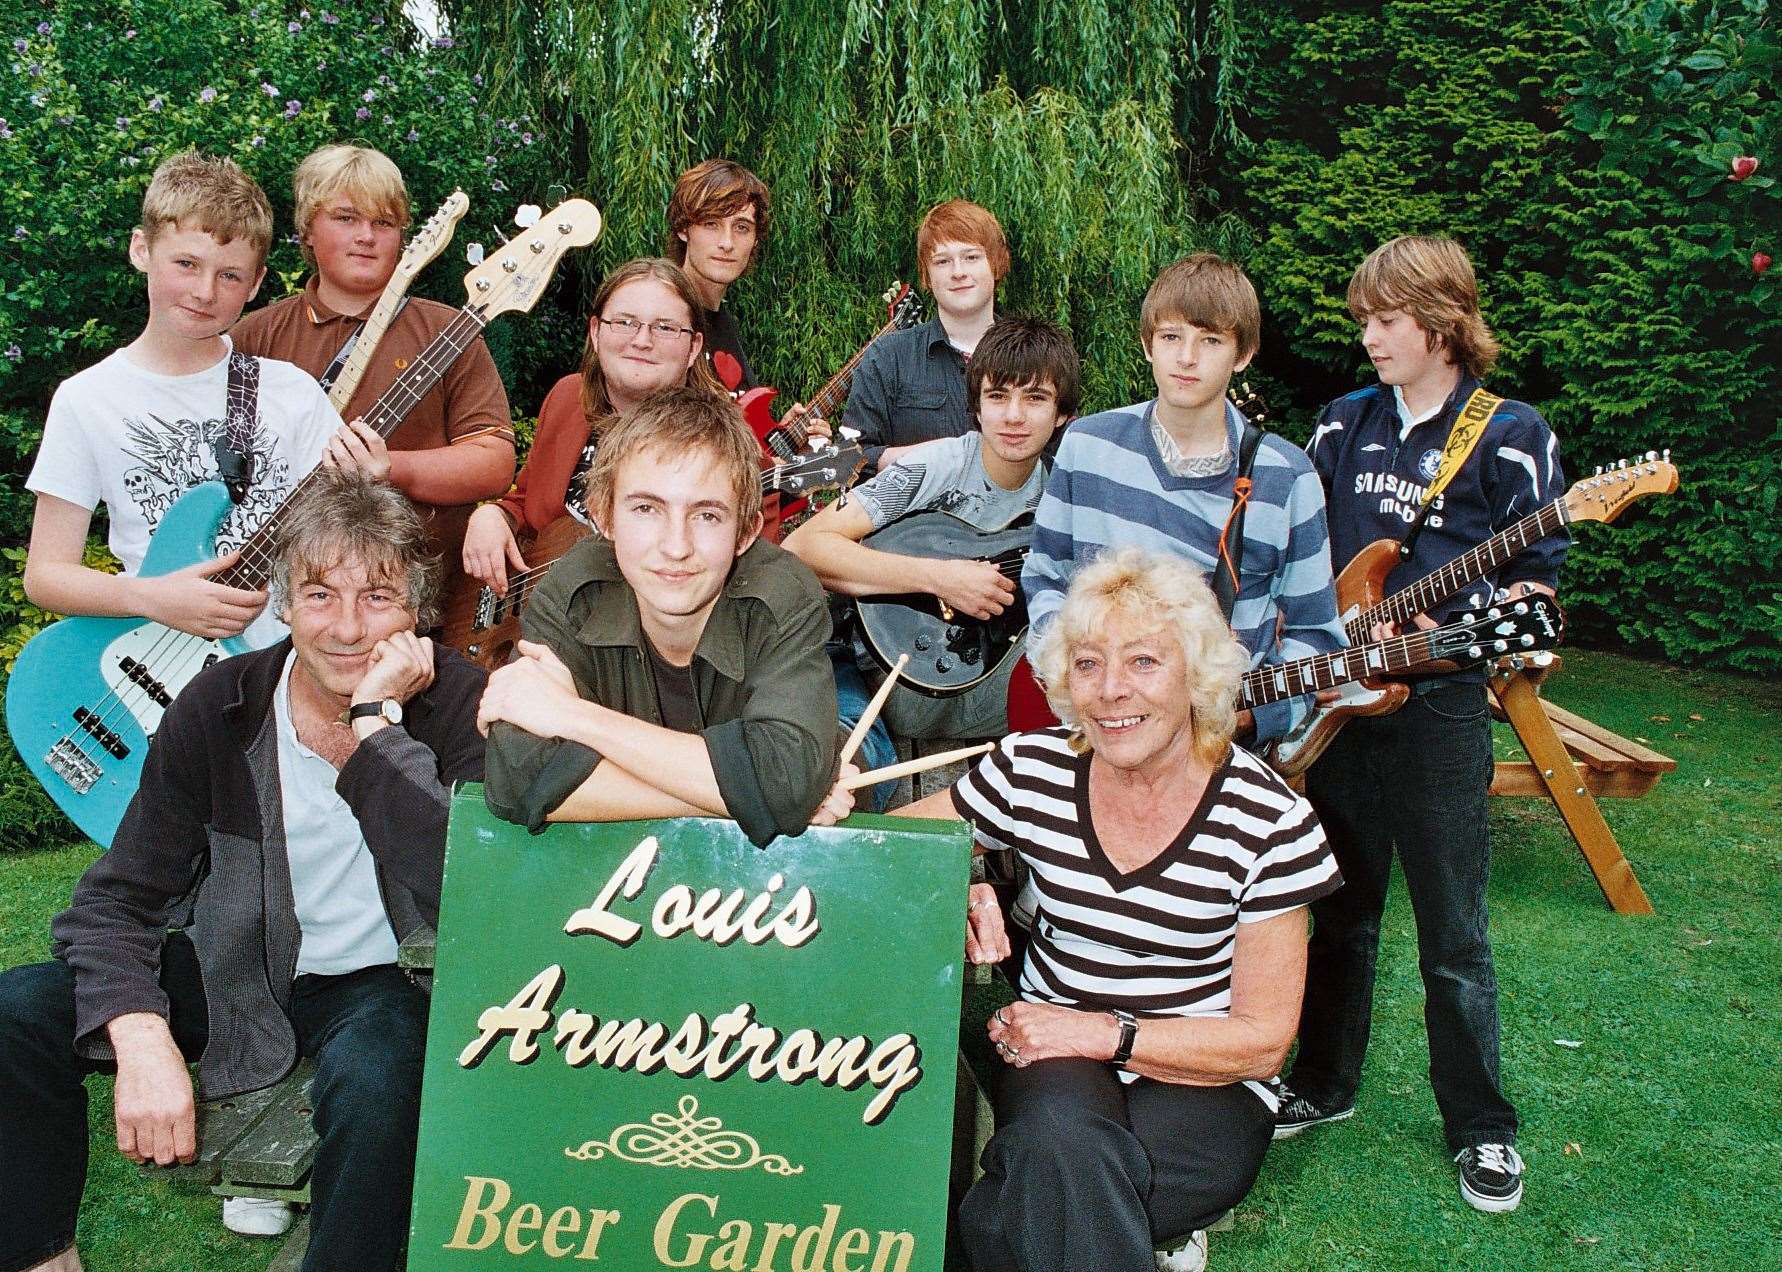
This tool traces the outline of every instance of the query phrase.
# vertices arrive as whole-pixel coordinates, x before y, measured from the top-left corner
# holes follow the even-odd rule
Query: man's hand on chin
[[[435,677],[433,643],[430,638],[417,636],[412,630],[399,632],[377,643],[370,654],[365,671],[351,698],[353,705],[392,699],[404,704],[431,685]],[[370,716],[353,721],[355,731],[361,739],[389,724],[380,717]]]
[[[491,674],[479,707],[477,727],[486,736],[493,723],[505,722],[543,739],[569,738],[584,709],[569,670],[547,646],[523,640],[516,646],[520,656]]]

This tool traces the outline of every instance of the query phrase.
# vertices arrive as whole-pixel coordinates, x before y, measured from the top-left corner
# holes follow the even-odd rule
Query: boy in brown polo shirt
[[[239,351],[290,361],[320,379],[375,306],[399,263],[403,230],[410,221],[408,196],[402,174],[385,154],[363,147],[331,144],[310,154],[294,173],[295,217],[304,256],[316,269],[303,291],[245,316],[230,334]],[[459,569],[465,524],[477,502],[504,494],[514,475],[515,452],[510,410],[504,388],[484,341],[478,337],[387,438],[390,480],[428,515],[431,546],[445,558],[448,589]],[[457,314],[455,309],[426,299],[410,297],[379,342],[375,356],[341,415],[350,421],[359,419]],[[368,428],[356,426],[365,448],[376,457],[387,444]]]

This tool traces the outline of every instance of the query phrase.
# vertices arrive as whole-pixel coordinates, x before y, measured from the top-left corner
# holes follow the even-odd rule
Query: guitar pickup
[[[480,590],[477,597],[474,614],[474,626],[476,630],[486,629],[494,624],[496,617],[497,598],[492,588],[484,585]]]
[[[120,669],[129,680],[144,690],[155,703],[165,709],[171,706],[172,698],[162,681],[155,678],[146,666],[134,658],[126,657],[119,662]]]
[[[76,745],[72,739],[66,737],[59,740],[45,757],[46,764],[78,794],[84,794],[91,790],[102,774],[99,766]]]
[[[113,757],[120,760],[126,759],[130,753],[130,749],[119,735],[104,725],[97,714],[84,707],[79,707],[74,713],[74,719],[81,728],[92,737]]]

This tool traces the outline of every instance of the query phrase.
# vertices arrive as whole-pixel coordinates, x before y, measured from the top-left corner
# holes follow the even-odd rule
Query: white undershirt
[[[1408,439],[1409,434],[1416,426],[1428,421],[1439,413],[1445,403],[1439,403],[1418,417],[1413,417],[1405,398],[1401,386],[1393,385],[1394,399],[1399,418],[1401,422],[1400,441]]]
[[[301,932],[298,974],[337,975],[397,961],[397,942],[382,901],[372,856],[353,812],[336,791],[338,769],[299,741],[289,705],[289,687],[295,651],[286,660],[274,698],[283,821],[294,905]]]

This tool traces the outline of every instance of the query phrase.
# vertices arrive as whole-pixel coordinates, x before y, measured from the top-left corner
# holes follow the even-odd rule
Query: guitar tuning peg
[[[1645,454],[1645,460],[1649,463],[1658,459],[1657,451],[1649,450]]]
[[[528,229],[539,221],[542,215],[542,211],[538,205],[530,204],[521,204],[516,210],[513,218],[515,225],[522,229]]]
[[[1627,466],[1627,461],[1623,459],[1619,461],[1618,467],[1621,469],[1625,469]]]
[[[482,264],[485,258],[485,250],[483,244],[479,242],[472,242],[467,244],[465,256],[469,264],[473,266],[478,266]]]
[[[1668,447],[1663,449],[1662,454],[1662,459],[1667,462],[1670,460],[1671,451]]]
[[[842,425],[839,430],[840,435],[844,441],[851,442],[857,441],[861,436],[860,430],[846,425]]]
[[[1604,470],[1602,465],[1596,465],[1594,471],[1593,476],[1601,476]]]

